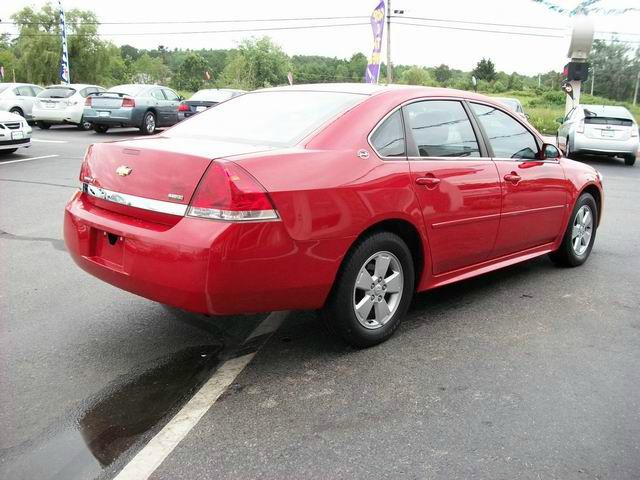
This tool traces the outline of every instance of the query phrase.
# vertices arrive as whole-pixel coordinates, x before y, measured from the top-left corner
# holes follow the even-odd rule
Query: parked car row
[[[30,145],[31,128],[27,122],[32,122],[42,129],[49,129],[51,125],[62,124],[76,125],[81,130],[93,129],[97,132],[105,133],[112,127],[137,127],[144,134],[153,134],[158,127],[168,127],[217,104],[244,93],[242,90],[226,89],[206,89],[198,91],[189,99],[185,100],[169,87],[154,85],[135,84],[121,85],[106,89],[97,85],[82,84],[52,85],[44,88],[34,84],[22,83],[0,83],[0,125],[19,125],[14,132],[8,132],[8,128],[0,127],[0,152],[12,152],[21,147]],[[16,137],[12,139],[10,133]]]

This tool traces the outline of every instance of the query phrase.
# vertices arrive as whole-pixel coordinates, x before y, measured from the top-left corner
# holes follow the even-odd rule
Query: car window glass
[[[437,101],[433,100],[413,103],[405,107],[410,128],[420,157],[479,157],[480,153],[478,143],[467,115],[461,103],[457,101]]]
[[[573,115],[573,114],[576,110],[577,109],[573,108],[567,114],[564,120],[564,122],[568,121]]]
[[[538,151],[538,146],[534,136],[521,124],[510,116],[500,110],[489,106],[472,103],[472,109],[479,119],[487,135],[493,150],[495,158],[536,159]]]
[[[385,157],[406,156],[404,132],[401,115],[401,111],[398,110],[387,118],[375,131],[371,136],[371,143],[380,156]]]
[[[37,96],[43,89],[39,87],[35,86],[30,86],[31,91],[33,96]]]
[[[166,98],[167,99],[171,101],[178,101],[179,99],[178,95],[176,94],[172,91],[167,89],[163,89],[164,94]]]
[[[156,89],[151,92],[152,97],[153,97],[158,100],[166,100],[166,99],[160,89]]]
[[[18,92],[18,95],[22,96],[26,96],[28,97],[33,96],[32,93],[31,89],[27,86],[22,86],[17,88]]]

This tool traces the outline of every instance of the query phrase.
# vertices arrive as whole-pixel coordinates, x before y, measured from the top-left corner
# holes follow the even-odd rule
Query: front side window
[[[494,158],[525,159],[536,159],[538,152],[538,146],[534,136],[521,124],[510,116],[500,110],[490,106],[473,103],[471,103],[472,108],[483,127],[487,135],[494,154]]]
[[[156,89],[151,92],[152,97],[153,97],[158,100],[166,100],[166,99],[160,89]]]
[[[381,157],[401,157],[406,155],[405,144],[405,138],[401,115],[401,111],[398,110],[388,117],[375,131],[371,136],[371,143],[374,148]]]
[[[179,101],[179,96],[172,91],[167,89],[164,89],[163,91],[166,98],[171,101]]]
[[[461,103],[457,101],[445,101],[431,100],[413,103],[405,107],[410,128],[420,157],[479,157],[480,153],[478,143],[469,119]]]

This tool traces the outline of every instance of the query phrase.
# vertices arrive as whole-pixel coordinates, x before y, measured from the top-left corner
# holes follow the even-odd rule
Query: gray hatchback
[[[111,127],[138,127],[143,134],[149,135],[154,133],[157,127],[170,126],[178,122],[178,109],[181,98],[176,92],[167,87],[155,85],[133,84],[114,86],[107,91],[87,97],[84,110],[84,119],[92,124],[95,131],[103,134]]]

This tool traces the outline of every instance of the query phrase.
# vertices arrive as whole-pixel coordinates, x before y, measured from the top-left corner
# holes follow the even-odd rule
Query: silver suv
[[[623,157],[626,165],[634,165],[639,146],[639,134],[638,125],[633,116],[626,108],[619,106],[587,105],[579,105],[573,108],[562,120],[557,135],[557,145],[564,150],[566,157],[570,158],[580,153]]]

